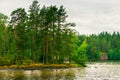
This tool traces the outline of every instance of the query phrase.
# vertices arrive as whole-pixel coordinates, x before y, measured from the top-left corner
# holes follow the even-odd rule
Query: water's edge
[[[0,70],[0,80],[10,80],[10,79],[14,80],[18,79],[19,80],[120,80],[120,62],[89,62],[91,63],[87,63],[87,67],[81,67],[71,68],[67,68],[59,69],[61,68],[55,69],[48,69],[32,70],[13,70],[15,69],[11,70],[13,69],[4,70]]]

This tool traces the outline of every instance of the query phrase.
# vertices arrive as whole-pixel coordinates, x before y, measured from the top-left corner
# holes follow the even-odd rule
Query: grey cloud
[[[120,29],[120,0],[38,0],[41,6],[45,5],[49,6],[50,5],[58,5],[56,6],[64,5],[64,6],[66,9],[69,16],[67,20],[67,21],[71,22],[75,22],[76,24],[76,25],[75,29],[81,34],[86,34],[99,33],[103,31],[113,32],[115,31],[119,31]],[[0,0],[0,12],[2,12],[8,15],[10,15],[11,11],[12,11],[19,7],[25,7],[27,9],[33,0]]]

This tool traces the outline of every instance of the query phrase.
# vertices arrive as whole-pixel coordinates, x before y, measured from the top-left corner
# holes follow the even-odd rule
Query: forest
[[[111,33],[105,32],[103,32],[97,35],[93,34],[88,36],[84,35],[78,35],[78,32],[71,27],[75,27],[75,23],[67,22],[66,18],[68,17],[67,13],[64,7],[63,6],[57,7],[56,5],[54,6],[52,5],[48,7],[44,5],[42,8],[38,2],[39,1],[34,0],[32,4],[29,6],[29,10],[27,11],[23,8],[17,8],[16,10],[12,11],[11,16],[10,18],[4,14],[0,13],[0,66],[18,64],[30,64],[34,63],[51,64],[57,64],[70,63],[68,64],[74,63],[84,65],[86,61],[97,61],[101,60],[101,54],[106,54],[108,58],[106,59],[109,60],[120,60],[120,33],[118,32]]]
[[[5,15],[1,13],[0,14],[0,65],[4,65],[21,64],[41,63],[46,64],[56,64],[76,62],[76,60],[73,60],[73,56],[77,56],[77,51],[78,45],[77,47],[78,38],[76,34],[76,31],[70,28],[75,26],[75,23],[69,23],[65,20],[68,16],[63,6],[58,7],[56,6],[52,6],[46,7],[45,5],[42,7],[39,6],[41,5],[37,2],[39,1],[34,0],[32,4],[30,6],[28,11],[27,11],[23,8],[17,8],[16,10],[12,11],[11,16],[10,18]]]
[[[97,34],[93,34],[88,36],[84,35],[80,35],[78,36],[80,41],[81,42],[77,45],[80,45],[84,43],[85,41],[86,43],[86,45],[88,45],[86,49],[86,54],[89,61],[97,61],[101,60],[101,55],[106,54],[107,58],[107,60],[113,61],[120,60],[120,33],[118,32],[109,33],[107,32],[100,32],[102,33],[95,35]]]

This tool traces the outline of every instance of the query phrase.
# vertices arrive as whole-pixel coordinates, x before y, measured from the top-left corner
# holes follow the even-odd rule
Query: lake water
[[[90,63],[89,62],[88,67],[82,68],[77,68],[61,69],[53,69],[49,70],[51,69],[41,70],[0,70],[0,80],[120,80],[120,63],[114,62],[95,62],[97,63],[93,62],[95,63]]]

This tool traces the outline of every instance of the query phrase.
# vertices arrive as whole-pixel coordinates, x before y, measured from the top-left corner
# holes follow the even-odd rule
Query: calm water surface
[[[54,69],[48,70],[50,69],[44,70],[0,70],[0,80],[120,80],[120,63],[114,62],[115,63],[109,62],[104,62],[100,63],[96,62],[98,63],[90,63],[89,62],[88,67],[82,68],[78,68],[62,69]]]

